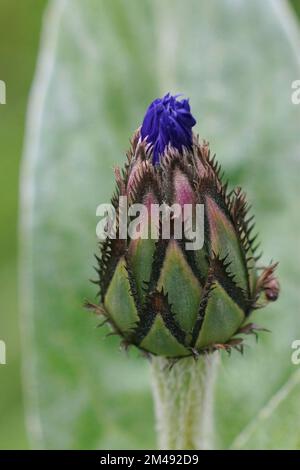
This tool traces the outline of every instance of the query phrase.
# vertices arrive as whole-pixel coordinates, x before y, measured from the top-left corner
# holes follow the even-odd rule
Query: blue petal
[[[192,127],[197,123],[192,115],[190,109],[189,101],[186,99],[178,100],[179,95],[170,95],[168,92],[164,97],[155,99],[150,105],[147,110],[141,128],[141,136],[143,140],[146,139],[151,145],[153,149],[153,164],[159,164],[161,157],[165,151],[166,147],[170,144],[181,152],[183,147],[192,148]]]

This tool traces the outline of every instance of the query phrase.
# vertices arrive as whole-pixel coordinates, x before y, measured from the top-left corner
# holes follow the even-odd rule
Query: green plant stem
[[[171,367],[169,360],[161,357],[154,357],[151,362],[153,391],[159,444],[160,449],[168,450],[209,449],[213,448],[213,394],[218,358],[218,352],[206,356],[202,356],[196,361],[192,358],[181,359]]]

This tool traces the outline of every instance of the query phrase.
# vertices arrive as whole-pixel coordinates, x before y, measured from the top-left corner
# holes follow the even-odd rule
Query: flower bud
[[[127,162],[122,173],[116,169],[117,191],[112,201],[117,213],[118,225],[122,214],[118,206],[118,196],[126,196],[128,212],[137,204],[143,204],[146,209],[145,215],[139,219],[139,237],[133,237],[130,233],[126,239],[108,238],[102,243],[98,269],[101,301],[99,306],[89,305],[109,322],[113,330],[122,337],[125,345],[134,345],[147,353],[173,358],[177,358],[209,352],[218,349],[242,348],[242,340],[237,334],[254,332],[257,327],[247,321],[251,312],[278,298],[279,286],[274,274],[276,264],[265,268],[259,273],[257,263],[259,257],[256,253],[253,218],[249,216],[245,195],[240,188],[228,192],[227,185],[222,180],[220,167],[215,158],[211,157],[208,144],[200,141],[191,131],[196,122],[191,113],[188,101],[168,94],[161,99],[157,99],[149,106],[141,127],[133,136]],[[176,230],[186,223],[185,208],[188,204],[193,215],[202,206],[203,221],[200,227],[192,220],[190,230],[197,235],[203,230],[204,244],[193,249],[187,249],[189,238],[183,228],[181,238],[176,236]],[[172,215],[174,205],[177,209],[170,218],[170,237],[163,237],[163,226],[164,218],[161,212],[155,222],[152,210],[153,205],[169,207]],[[129,215],[128,224],[132,221]]]

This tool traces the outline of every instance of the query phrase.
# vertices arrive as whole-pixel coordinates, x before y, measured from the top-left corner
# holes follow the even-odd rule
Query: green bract
[[[117,190],[111,202],[118,211],[118,196],[127,196],[129,208],[134,203],[147,204],[151,201],[160,204],[188,203],[204,205],[204,229],[205,239],[203,247],[197,250],[186,250],[184,240],[163,239],[159,230],[158,239],[112,239],[108,237],[101,246],[101,258],[97,257],[99,278],[96,282],[100,286],[101,302],[99,306],[87,305],[106,318],[115,332],[121,336],[125,345],[133,344],[147,353],[173,358],[195,355],[220,349],[242,348],[242,340],[237,334],[252,332],[259,327],[246,321],[252,311],[277,298],[280,287],[274,275],[275,264],[257,270],[256,263],[258,259],[253,234],[253,217],[247,216],[248,208],[244,194],[240,188],[229,192],[220,175],[220,167],[211,156],[207,142],[200,143],[194,136],[192,148],[180,151],[170,146],[167,147],[159,165],[152,165],[152,148],[139,138],[141,132],[137,131],[132,141],[132,146],[128,154],[128,161],[122,174],[116,170]]]

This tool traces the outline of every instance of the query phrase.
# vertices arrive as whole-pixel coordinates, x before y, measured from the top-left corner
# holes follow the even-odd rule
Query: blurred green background
[[[0,218],[1,222],[0,243],[0,288],[1,298],[0,339],[5,340],[7,347],[7,366],[0,365],[0,413],[1,417],[0,438],[0,449],[27,448],[29,444],[26,436],[23,407],[20,365],[20,357],[21,353],[20,342],[21,333],[18,322],[18,303],[23,301],[17,294],[17,240],[19,164],[22,150],[26,108],[30,87],[34,72],[39,43],[39,37],[42,21],[42,15],[47,1],[41,0],[0,0],[0,79],[5,81],[7,86],[7,105],[0,105],[0,113],[1,191]],[[292,0],[293,5],[300,16],[300,0]]]
[[[0,257],[1,261],[0,274],[1,315],[0,320],[0,338],[6,342],[7,350],[7,365],[0,365],[0,414],[1,418],[0,435],[0,448],[27,448],[28,444],[25,431],[20,370],[20,334],[18,320],[17,271],[17,243],[19,166],[22,150],[27,100],[34,72],[39,43],[42,15],[46,2],[42,0],[0,0],[0,79],[6,82],[6,105],[0,105],[0,144],[1,160],[0,183],[1,193],[0,214],[1,226]]]

